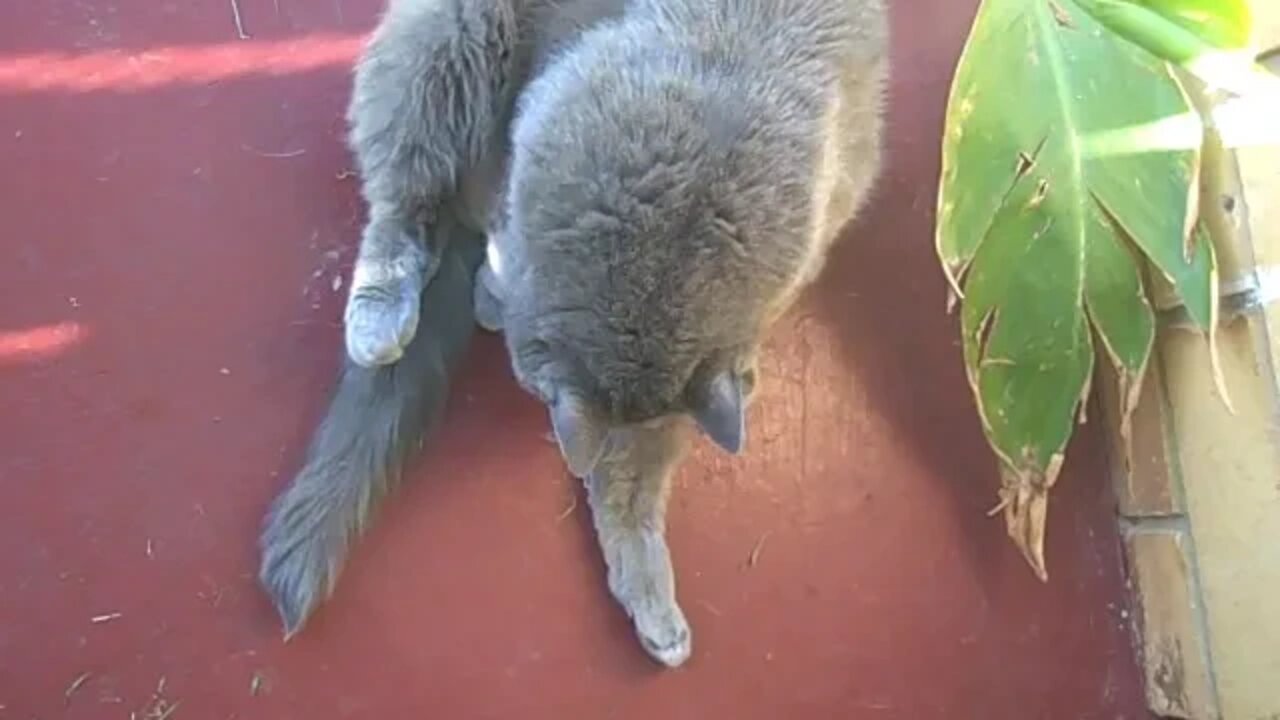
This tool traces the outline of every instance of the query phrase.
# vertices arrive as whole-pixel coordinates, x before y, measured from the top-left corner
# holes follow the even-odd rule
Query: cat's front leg
[[[675,419],[652,427],[614,430],[610,448],[586,481],[597,536],[608,570],[608,587],[631,618],[641,646],[653,658],[667,667],[678,667],[692,655],[692,633],[676,598],[675,579],[665,535],[665,515],[671,474],[688,446],[683,429]]]

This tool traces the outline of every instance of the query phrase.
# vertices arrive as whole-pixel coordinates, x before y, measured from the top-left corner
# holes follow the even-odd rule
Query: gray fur
[[[645,651],[666,666],[680,665],[691,653],[691,632],[676,600],[674,575],[664,537],[667,490],[695,425],[729,451],[743,447],[746,408],[755,389],[755,357],[768,329],[816,276],[838,231],[860,208],[879,170],[882,95],[887,71],[887,31],[882,0],[393,0],[358,70],[349,119],[370,212],[347,308],[347,350],[353,361],[401,377],[423,341],[412,301],[423,289],[421,324],[433,343],[447,344],[427,316],[450,317],[437,302],[468,310],[483,327],[503,331],[518,382],[547,404],[567,461],[586,483],[612,592],[632,620]],[[385,437],[389,423],[338,409],[337,399],[306,468],[280,502],[264,538],[264,578],[292,628],[331,586],[343,553],[371,502],[388,487],[379,472],[351,473],[337,449],[354,437]],[[476,226],[488,218],[489,260],[476,274],[470,302],[436,298],[435,259],[445,245],[435,223],[440,209],[456,204]],[[398,440],[362,452],[365,468],[398,467]],[[386,385],[380,403],[409,403],[388,398],[404,390]]]
[[[548,403],[567,388],[594,402],[611,424],[627,424],[675,413],[691,413],[710,397],[710,382],[722,373],[737,374],[751,362],[766,329],[817,273],[830,243],[861,202],[879,167],[878,132],[885,52],[882,10],[874,0],[656,0],[634,3],[622,21],[598,26],[556,59],[523,91],[512,133],[512,155],[504,211],[491,234],[490,263],[503,308],[502,321],[518,379]]]
[[[480,235],[498,168],[502,132],[511,111],[518,74],[516,5],[510,0],[392,0],[358,63],[348,115],[349,145],[356,159],[369,212],[351,282],[345,316],[347,360],[326,416],[314,434],[303,468],[271,507],[261,538],[261,581],[277,606],[288,634],[295,633],[332,590],[350,543],[362,532],[376,503],[390,491],[406,462],[438,420],[446,401],[449,379],[468,345],[474,326],[473,283],[483,244]]]
[[[681,417],[694,417],[709,437],[728,450],[741,450],[756,354],[767,330],[820,271],[831,243],[863,202],[880,168],[880,115],[887,68],[887,28],[880,0],[634,0],[620,21],[597,25],[558,55],[522,91],[511,134],[511,156],[504,200],[490,233],[489,261],[476,290],[488,326],[502,326],[517,379],[548,405],[564,453],[574,473],[587,476],[599,539],[610,569],[610,586],[632,619],[644,647],[660,662],[676,666],[689,656],[689,632],[675,597],[668,553],[662,534],[667,478],[683,455],[685,444],[663,440]]]
[[[445,241],[433,227],[439,212],[448,205],[472,199],[460,196],[470,173],[485,166],[501,146],[501,129],[505,126],[520,78],[517,6],[510,0],[394,0],[389,6],[358,63],[348,113],[349,145],[356,159],[369,214],[354,270],[345,315],[346,343],[349,356],[359,365],[370,367],[396,362],[417,330],[419,296],[433,276]],[[482,197],[473,213],[486,214]]]
[[[471,304],[473,278],[482,258],[483,237],[445,219],[433,228],[448,240],[435,277],[421,297],[423,330],[409,344],[398,363],[369,369],[347,360],[325,416],[315,432],[301,470],[274,503],[266,519],[260,540],[261,558],[260,579],[280,613],[287,636],[298,632],[319,604],[331,594],[351,543],[364,531],[377,504],[394,488],[406,463],[441,420],[451,381],[475,332]]]
[[[348,115],[350,145],[362,179],[362,192],[369,209],[346,309],[346,358],[342,375],[325,417],[314,434],[302,469],[271,507],[262,534],[260,580],[273,599],[289,635],[297,632],[333,588],[350,545],[365,527],[377,503],[391,491],[404,465],[440,419],[451,379],[474,329],[473,285],[484,245],[480,238],[503,173],[505,136],[517,91],[532,66],[589,23],[621,8],[619,0],[392,0],[358,63]]]
[[[680,666],[692,651],[692,632],[676,600],[674,574],[665,538],[665,517],[671,477],[688,444],[687,422],[677,416],[644,426],[630,426],[616,432],[606,453],[586,483],[597,536],[606,562],[608,583],[611,593],[632,619],[640,644],[653,658],[670,667]]]
[[[531,73],[585,28],[620,12],[625,0],[391,0],[357,65],[352,97],[348,109],[349,145],[356,158],[369,211],[345,311],[345,340],[349,356],[359,365],[370,367],[396,362],[418,327],[417,298],[433,275],[444,240],[430,228],[440,208],[455,204],[478,229],[486,226],[494,193],[500,187],[506,150],[506,133],[517,95]]]

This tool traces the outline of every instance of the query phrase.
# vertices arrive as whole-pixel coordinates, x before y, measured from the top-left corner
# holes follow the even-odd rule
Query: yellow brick
[[[1175,458],[1169,443],[1167,409],[1158,361],[1150,363],[1137,405],[1130,419],[1130,436],[1127,448],[1121,433],[1120,401],[1114,372],[1104,354],[1099,357],[1100,377],[1100,398],[1110,440],[1113,479],[1121,515],[1132,518],[1169,516],[1183,513],[1183,504],[1176,485]]]
[[[1194,720],[1212,720],[1218,717],[1206,655],[1206,646],[1198,618],[1196,595],[1190,576],[1185,534],[1179,530],[1160,529],[1134,531],[1127,539],[1127,551],[1138,600],[1147,701],[1151,711],[1161,716]]]

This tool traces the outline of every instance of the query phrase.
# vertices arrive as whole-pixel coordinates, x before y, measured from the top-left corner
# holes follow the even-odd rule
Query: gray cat
[[[861,206],[880,167],[881,106],[888,65],[886,15],[881,0],[393,0],[357,71],[349,119],[370,212],[346,313],[348,355],[368,372],[393,374],[423,343],[438,342],[429,314],[470,313],[471,303],[432,307],[439,258],[451,252],[440,222],[455,217],[488,234],[487,260],[474,283],[474,314],[482,326],[503,331],[518,382],[548,406],[557,441],[572,473],[585,479],[611,591],[630,616],[647,653],[668,667],[683,664],[691,652],[691,633],[677,601],[663,524],[669,483],[696,426],[726,451],[740,452],[746,439],[745,412],[755,385],[755,356],[767,330],[816,276],[837,233]],[[277,502],[264,533],[263,579],[293,631],[331,588],[348,541],[358,530],[402,455],[383,453],[380,464],[351,465],[301,493],[308,469]],[[397,428],[360,426],[357,413],[347,412],[345,445],[359,445],[370,432],[402,432]],[[307,469],[344,459],[340,453],[313,450]]]

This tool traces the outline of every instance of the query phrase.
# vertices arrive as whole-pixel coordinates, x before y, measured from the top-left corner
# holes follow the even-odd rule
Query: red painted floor
[[[822,287],[782,324],[768,357],[748,455],[737,462],[705,449],[682,473],[669,522],[682,599],[695,631],[695,657],[683,671],[662,674],[646,660],[607,593],[583,506],[545,435],[544,414],[512,385],[498,341],[479,342],[435,450],[354,558],[335,599],[296,642],[281,644],[274,615],[255,585],[255,537],[265,504],[294,468],[326,395],[337,361],[342,290],[362,212],[340,140],[351,56],[377,13],[378,0],[238,0],[247,39],[238,39],[228,0],[50,0],[10,3],[0,27],[0,407],[0,720],[148,718],[198,719],[469,718],[1135,719],[1145,717],[1128,635],[1122,575],[1101,442],[1086,427],[1055,495],[1049,542],[1052,583],[1037,583],[985,511],[994,503],[995,472],[971,407],[930,237],[945,85],[974,3],[949,0],[898,1],[889,167],[874,207],[839,250]]]

